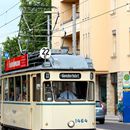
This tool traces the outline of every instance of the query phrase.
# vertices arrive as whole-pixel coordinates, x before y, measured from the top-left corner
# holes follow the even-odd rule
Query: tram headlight
[[[74,121],[69,121],[68,124],[69,127],[72,128],[76,125],[75,124]]]

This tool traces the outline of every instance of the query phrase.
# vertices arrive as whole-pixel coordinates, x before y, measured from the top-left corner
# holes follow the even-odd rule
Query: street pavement
[[[95,130],[130,130],[130,124],[121,123],[119,122],[120,123],[116,122],[107,122],[106,120],[105,124],[97,124],[97,129]]]
[[[119,116],[107,115],[105,120],[105,124],[99,124],[97,121],[97,127],[96,125],[97,129],[95,130],[130,130],[130,123],[127,123],[119,122],[118,117]]]

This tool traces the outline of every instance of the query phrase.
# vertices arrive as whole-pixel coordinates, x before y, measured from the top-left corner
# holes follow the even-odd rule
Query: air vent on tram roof
[[[35,52],[34,52],[30,54],[28,54],[28,59],[29,67],[36,66],[43,64],[44,60],[39,56],[39,51]]]
[[[34,67],[35,66],[42,65],[44,67],[50,67],[51,65],[50,60],[48,59],[44,59],[40,57],[40,55],[39,51],[35,52],[34,52],[28,55],[28,59],[29,67]]]

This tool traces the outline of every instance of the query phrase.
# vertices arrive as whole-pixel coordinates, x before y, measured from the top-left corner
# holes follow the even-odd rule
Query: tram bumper
[[[96,128],[96,124],[95,109],[94,105],[83,105],[83,103],[81,107],[81,105],[77,105],[77,103],[70,103],[72,104],[66,103],[62,104],[55,105],[54,104],[52,108],[51,106],[47,106],[47,108],[44,107],[43,117],[43,125],[42,130],[66,130],[70,129],[79,130],[95,130]]]

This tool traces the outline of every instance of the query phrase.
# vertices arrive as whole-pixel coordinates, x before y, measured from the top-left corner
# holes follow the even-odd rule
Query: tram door
[[[32,76],[32,106],[31,115],[32,123],[31,121],[32,130],[40,129],[41,127],[40,128],[41,120],[41,106],[37,104],[39,103],[37,102],[40,102],[41,96],[41,74],[39,73]]]

